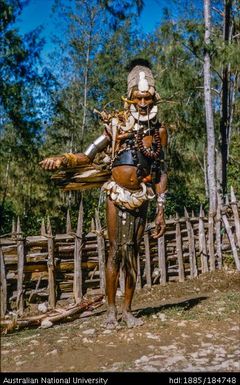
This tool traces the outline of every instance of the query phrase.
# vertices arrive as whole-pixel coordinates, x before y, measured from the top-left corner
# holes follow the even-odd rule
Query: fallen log
[[[30,317],[26,318],[12,319],[7,319],[1,320],[1,325],[2,333],[6,334],[7,333],[12,331],[15,329],[21,329],[27,327],[34,327],[43,325],[49,322],[49,327],[58,322],[65,320],[69,318],[69,320],[75,315],[84,311],[88,310],[92,310],[103,305],[103,294],[91,301],[83,300],[81,303],[69,306],[67,309],[57,308],[50,312],[45,314]]]

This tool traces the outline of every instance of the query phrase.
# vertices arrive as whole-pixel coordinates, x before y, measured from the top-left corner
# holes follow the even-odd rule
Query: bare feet
[[[107,316],[103,326],[107,329],[115,329],[118,325],[117,318],[117,314],[116,309],[109,309],[107,313]]]
[[[132,313],[131,312],[123,311],[122,318],[122,320],[126,323],[128,328],[134,328],[134,327],[143,325],[144,323],[141,319],[134,317]]]

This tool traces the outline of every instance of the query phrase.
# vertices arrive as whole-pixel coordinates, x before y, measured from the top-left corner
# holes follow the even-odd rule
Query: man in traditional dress
[[[40,163],[45,170],[54,170],[61,167],[70,168],[92,163],[96,155],[103,151],[109,154],[111,173],[111,179],[101,187],[107,196],[107,223],[109,243],[109,248],[106,265],[106,291],[108,302],[108,310],[105,324],[106,328],[113,329],[118,325],[116,302],[116,293],[118,285],[120,267],[123,267],[125,274],[125,292],[122,310],[122,319],[130,327],[142,325],[143,321],[132,314],[131,307],[137,276],[137,257],[141,240],[143,235],[146,221],[148,202],[156,197],[157,203],[157,210],[153,238],[159,238],[165,231],[164,209],[167,184],[166,150],[167,146],[167,132],[157,118],[159,96],[156,91],[154,78],[148,62],[140,59],[132,62],[128,78],[128,91],[127,98],[123,98],[124,102],[124,110],[110,114],[102,111],[101,115],[105,128],[103,134],[90,145],[84,153],[75,154],[69,153],[62,156],[47,158]]]

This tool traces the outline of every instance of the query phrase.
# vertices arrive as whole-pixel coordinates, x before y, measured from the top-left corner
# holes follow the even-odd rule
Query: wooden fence
[[[50,308],[55,308],[57,300],[73,297],[76,303],[80,302],[85,292],[105,294],[105,263],[108,247],[108,241],[100,223],[99,216],[97,211],[94,221],[94,230],[88,234],[83,235],[83,207],[80,203],[77,228],[76,232],[72,231],[69,212],[67,216],[66,233],[53,235],[49,218],[46,230],[44,222],[42,223],[40,235],[23,237],[19,220],[17,226],[13,225],[12,233],[7,237],[0,238],[1,277],[1,317],[3,318],[9,310],[15,309],[20,317],[23,313],[25,308],[29,303],[48,301]],[[219,206],[215,216],[210,215],[206,216],[201,208],[198,218],[190,214],[185,209],[185,216],[181,218],[177,215],[173,218],[167,220],[167,230],[164,236],[157,240],[152,239],[151,234],[154,224],[147,224],[138,259],[137,290],[146,285],[150,287],[154,284],[164,285],[169,281],[178,281],[182,282],[186,279],[196,277],[200,274],[222,268],[226,257],[232,256],[236,269],[240,270],[239,252],[240,248],[240,232],[239,209],[234,192],[231,189],[231,200],[224,206]],[[124,275],[120,273],[120,290],[124,292]]]

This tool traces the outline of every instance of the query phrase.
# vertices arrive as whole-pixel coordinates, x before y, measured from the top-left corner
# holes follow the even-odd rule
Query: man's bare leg
[[[122,320],[126,323],[128,328],[132,328],[134,327],[143,325],[144,322],[140,319],[134,317],[131,310],[131,306],[136,284],[132,278],[129,274],[126,274],[125,295],[122,312]]]
[[[133,316],[131,309],[132,301],[135,289],[136,284],[137,270],[137,257],[142,237],[144,233],[147,211],[147,203],[142,208],[141,219],[142,217],[142,223],[140,223],[136,231],[134,238],[134,257],[133,255],[134,260],[132,264],[135,273],[134,275],[127,271],[125,273],[125,294],[122,311],[122,319],[127,325],[129,329],[134,327],[143,325],[144,322],[140,319]]]
[[[107,222],[109,242],[109,250],[106,267],[106,291],[108,303],[107,317],[105,323],[105,327],[108,329],[114,329],[118,324],[117,320],[116,297],[116,293],[118,285],[119,272],[120,266],[120,261],[117,261],[117,210],[115,206],[109,198],[107,201]]]

